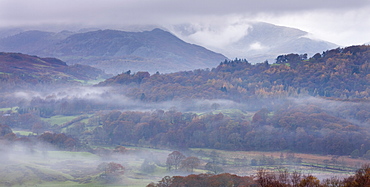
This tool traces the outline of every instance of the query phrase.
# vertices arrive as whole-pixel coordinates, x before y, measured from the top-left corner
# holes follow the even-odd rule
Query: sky
[[[352,1],[344,0],[250,0],[0,0],[0,28],[16,27],[39,28],[37,27],[62,29],[79,28],[92,28],[111,29],[126,28],[131,25],[139,26],[150,25],[169,27],[182,24],[191,24],[210,31],[208,36],[204,36],[206,40],[215,36],[229,40],[235,39],[238,35],[243,34],[251,21],[262,21],[278,25],[297,28],[311,33],[313,38],[325,40],[343,46],[355,45],[370,42],[370,0],[356,0]]]

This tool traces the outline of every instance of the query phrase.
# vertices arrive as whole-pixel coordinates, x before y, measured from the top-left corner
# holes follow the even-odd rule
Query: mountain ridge
[[[117,74],[128,70],[135,71],[148,71],[152,73],[159,71],[164,73],[185,70],[208,68],[212,67],[216,65],[227,58],[221,54],[213,52],[203,47],[187,43],[183,41],[169,32],[157,28],[150,31],[136,32],[130,32],[114,30],[100,30],[74,34],[70,33],[56,33],[29,31],[1,39],[0,40],[0,51],[24,52],[28,54],[57,57],[65,61],[69,64],[73,64],[78,63],[88,65],[102,69],[109,73],[113,73]],[[29,38],[36,38],[34,42],[22,39],[28,34],[34,34],[34,37],[30,36]],[[38,45],[39,41],[43,43]],[[44,43],[41,41],[48,41]]]

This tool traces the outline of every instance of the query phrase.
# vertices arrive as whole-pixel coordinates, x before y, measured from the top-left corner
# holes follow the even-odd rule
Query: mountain
[[[324,41],[310,38],[310,34],[301,30],[293,28],[280,26],[262,22],[254,22],[249,25],[244,35],[237,40],[221,46],[219,45],[213,45],[206,43],[192,40],[192,38],[200,32],[203,32],[197,26],[187,25],[179,25],[170,30],[184,40],[193,42],[225,55],[231,59],[238,58],[245,58],[250,62],[255,63],[259,63],[267,60],[271,63],[273,63],[278,55],[292,53],[304,54],[306,53],[310,56],[339,46],[338,45]]]
[[[0,31],[0,39],[10,36],[18,34],[24,31],[23,29],[19,28],[1,28]]]
[[[75,65],[69,66],[64,62],[58,59],[54,58],[44,58],[18,53],[10,53],[0,52],[0,79],[3,84],[4,89],[6,83],[15,84],[20,87],[24,83],[29,85],[44,84],[69,84],[78,83],[82,81],[86,81],[104,78],[106,78],[108,75],[101,70],[91,67],[84,65]]]
[[[158,71],[163,73],[214,67],[227,58],[223,55],[215,53],[200,46],[190,44],[183,41],[170,33],[160,29],[155,29],[151,31],[137,32],[127,32],[115,30],[101,30],[82,33],[75,33],[65,32],[55,33],[39,31],[29,31],[1,39],[0,42],[0,51],[20,52],[34,55],[51,56],[59,58],[70,64],[78,63],[88,65],[102,69],[109,73],[120,73],[124,71],[148,71],[152,73]]]

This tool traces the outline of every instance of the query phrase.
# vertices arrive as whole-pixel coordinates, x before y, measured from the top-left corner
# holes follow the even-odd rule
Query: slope
[[[3,89],[5,84],[11,84],[16,83],[19,87],[22,84],[29,84],[33,85],[38,84],[57,84],[55,83],[64,84],[68,84],[97,79],[102,78],[107,76],[103,71],[98,69],[87,66],[79,65],[68,66],[65,62],[55,58],[42,58],[19,53],[8,53],[0,52],[0,79],[3,84]]]
[[[5,51],[27,52],[31,54],[57,57],[71,64],[78,63],[88,65],[102,69],[109,73],[120,73],[127,70],[136,71],[148,71],[153,73],[159,71],[164,73],[178,71],[213,67],[227,58],[223,55],[215,53],[199,46],[186,43],[168,32],[159,29],[155,29],[151,31],[137,32],[128,32],[113,30],[101,30],[82,33],[72,34],[68,32],[60,33],[52,33],[37,31],[29,31],[5,38],[0,40],[0,50]]]
[[[305,95],[320,96],[342,98],[368,98],[370,87],[368,79],[370,71],[369,65],[370,51],[370,46],[363,46],[353,46],[341,49],[341,48],[326,51],[321,54],[319,53],[308,59],[306,55],[291,54],[277,56],[277,63],[273,64],[264,63],[252,64],[247,61],[238,59],[221,63],[218,67],[211,70],[198,70],[194,71],[171,73],[173,74],[144,76],[143,73],[131,75],[125,74],[121,74],[109,79],[99,85],[108,86],[117,84],[124,85],[138,85],[132,89],[126,89],[127,95],[133,98],[141,98],[148,101],[161,101],[192,98],[205,99],[230,99],[236,101],[242,101],[253,100],[257,98],[278,98],[290,96]]]

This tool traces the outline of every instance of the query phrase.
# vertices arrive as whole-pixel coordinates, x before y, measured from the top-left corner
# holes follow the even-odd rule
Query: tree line
[[[370,142],[368,129],[357,125],[317,107],[309,105],[303,106],[288,105],[272,112],[266,109],[262,109],[254,114],[251,120],[242,115],[232,117],[221,113],[200,115],[193,113],[184,113],[173,110],[167,111],[159,110],[151,112],[113,111],[103,114],[97,114],[89,120],[86,126],[94,126],[95,128],[88,130],[79,126],[72,132],[81,132],[81,137],[96,145],[126,145],[180,148],[209,148],[229,150],[258,151],[274,151],[289,150],[295,152],[340,155],[350,155],[354,151],[358,152],[358,156],[364,156],[370,148]]]

